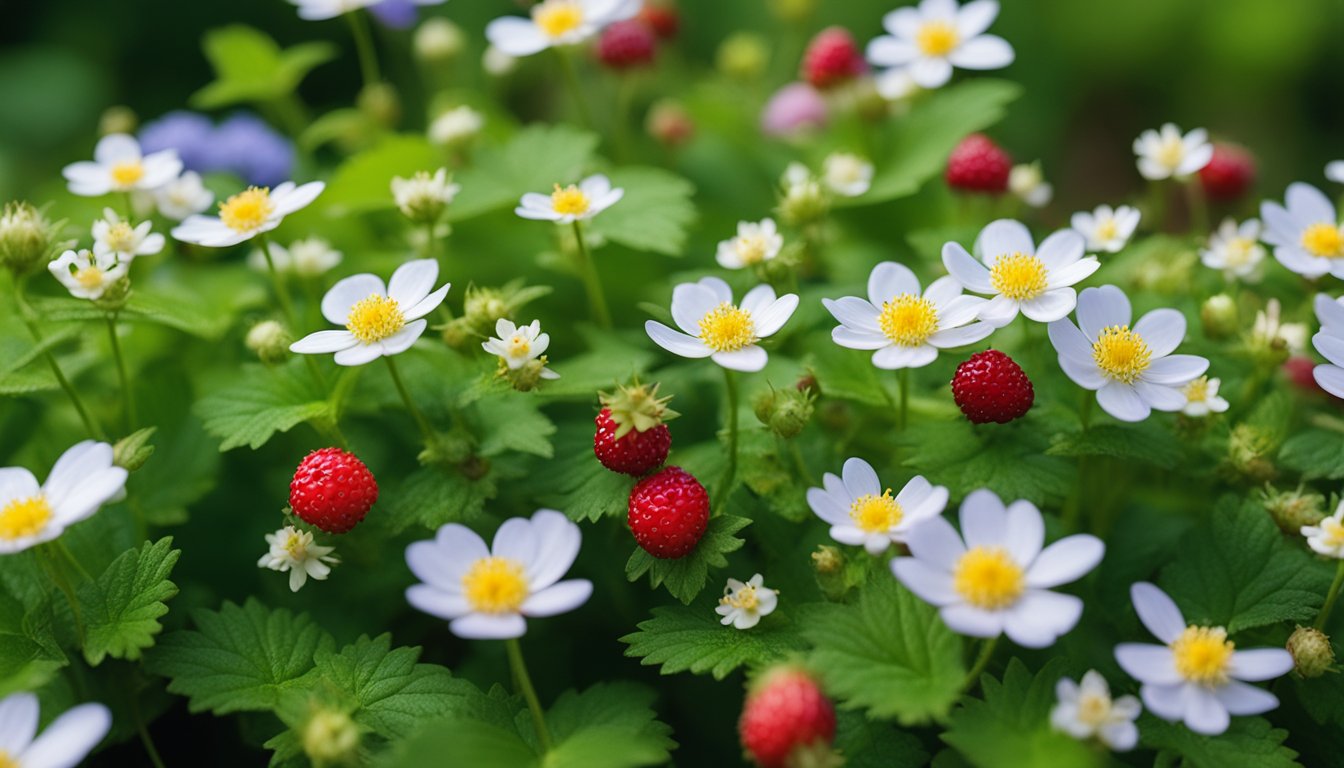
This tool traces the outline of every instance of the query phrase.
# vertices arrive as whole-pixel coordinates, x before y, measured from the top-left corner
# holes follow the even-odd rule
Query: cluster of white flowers
[[[95,147],[94,160],[77,162],[64,167],[63,173],[73,194],[89,197],[97,197],[112,193],[121,193],[152,202],[165,217],[178,221],[206,209],[214,199],[212,193],[205,189],[199,175],[191,171],[183,172],[183,165],[175,150],[169,149],[145,155],[136,139],[126,134],[109,134],[101,139]]]
[[[881,23],[888,34],[872,40],[867,47],[867,59],[876,69],[885,70],[884,78],[891,78],[893,72],[907,78],[921,88],[936,89],[950,81],[954,68],[973,70],[988,70],[1006,67],[1014,61],[1014,48],[1002,38],[984,33],[998,16],[999,4],[994,0],[974,0],[960,7],[955,0],[922,0],[917,7],[903,7],[886,14]]]

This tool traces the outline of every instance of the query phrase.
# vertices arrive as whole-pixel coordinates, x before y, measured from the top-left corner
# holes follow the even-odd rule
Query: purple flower
[[[417,19],[416,3],[411,0],[385,0],[368,8],[371,14],[382,24],[393,29],[405,29],[414,25]]]
[[[761,119],[761,130],[768,135],[778,137],[791,137],[807,130],[823,126],[827,120],[827,106],[821,95],[813,88],[805,83],[795,82],[785,86],[775,93],[765,107]]]
[[[202,172],[207,170],[211,153],[210,145],[214,127],[210,118],[202,114],[185,111],[174,111],[144,125],[139,132],[139,140],[143,152],[148,154],[167,149],[175,149],[187,169]]]
[[[237,113],[216,126],[211,148],[212,170],[228,170],[242,177],[247,183],[262,186],[273,186],[290,178],[294,163],[295,152],[292,143],[275,131],[258,117],[247,113]]]

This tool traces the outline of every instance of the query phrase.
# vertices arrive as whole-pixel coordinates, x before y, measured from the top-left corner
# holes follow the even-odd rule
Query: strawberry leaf
[[[693,551],[684,557],[673,560],[656,558],[638,547],[626,563],[626,576],[631,583],[647,573],[652,587],[665,586],[671,594],[685,604],[690,604],[706,585],[709,568],[721,568],[727,565],[726,554],[740,549],[745,542],[734,534],[752,523],[749,519],[728,515],[724,515],[710,520],[705,533]]]
[[[85,625],[84,657],[91,666],[98,666],[107,656],[132,660],[140,658],[142,650],[154,645],[154,637],[163,629],[159,619],[169,611],[165,601],[178,594],[178,587],[168,578],[182,551],[172,549],[172,537],[166,537],[154,543],[146,542],[139,548],[123,552],[93,581],[83,584],[78,591],[78,600]]]
[[[708,673],[720,681],[743,665],[760,666],[802,650],[804,645],[798,629],[783,616],[768,616],[756,627],[745,631],[722,625],[711,600],[700,600],[692,607],[676,605],[653,608],[653,617],[637,624],[638,630],[619,639],[629,645],[624,655],[641,659],[643,665],[661,665],[661,674],[668,675],[684,671],[700,674]]]

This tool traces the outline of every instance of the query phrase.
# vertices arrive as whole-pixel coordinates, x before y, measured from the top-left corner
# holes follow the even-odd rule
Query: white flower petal
[[[30,693],[16,693],[0,700],[0,754],[18,755],[30,744],[36,733],[39,720],[39,703],[37,697]]]
[[[936,89],[946,84],[951,78],[953,68],[947,59],[939,58],[929,58],[921,57],[914,60],[909,67],[909,74],[916,84],[927,89]]]
[[[916,558],[910,557],[893,558],[890,566],[895,576],[904,586],[921,599],[935,606],[941,607],[960,602],[963,598],[956,591],[950,574],[930,567]]]
[[[1132,677],[1141,682],[1149,684],[1165,685],[1179,683],[1183,679],[1176,670],[1171,649],[1166,646],[1136,643],[1121,643],[1115,647],[1115,657],[1121,668]]]
[[[1248,684],[1233,680],[1215,690],[1215,695],[1229,714],[1239,716],[1260,714],[1277,708],[1279,701],[1276,696],[1268,691]]]
[[[1005,611],[1003,621],[1004,631],[1013,642],[1028,648],[1043,648],[1052,645],[1059,637],[1072,629],[1077,623],[1083,611],[1083,601],[1076,596],[1040,590],[1030,590],[1014,605]]]
[[[1184,700],[1184,722],[1194,732],[1206,735],[1215,736],[1225,732],[1230,723],[1228,710],[1211,690],[1198,686],[1188,685],[1183,688]]]
[[[959,243],[951,242],[944,244],[942,258],[944,266],[951,276],[957,279],[967,290],[982,294],[994,294],[995,290],[990,280],[989,270],[962,247]]]
[[[913,556],[932,567],[951,573],[956,567],[960,559],[967,552],[964,543],[951,524],[944,517],[934,517],[922,523],[907,534],[906,543]]]
[[[707,347],[698,339],[676,331],[658,322],[650,320],[645,323],[645,331],[655,343],[666,350],[680,356],[690,358],[704,358],[712,355],[714,351]]]
[[[1229,672],[1232,677],[1248,681],[1260,681],[1272,679],[1284,675],[1293,668],[1293,661],[1290,652],[1279,648],[1257,649],[1234,651]]]
[[[408,323],[397,333],[381,341],[383,355],[392,355],[401,353],[408,349],[420,338],[427,328],[427,320],[419,319]]]
[[[1018,563],[1027,564],[1032,563],[1041,551],[1045,534],[1043,517],[1037,508],[1029,501],[1018,500],[1008,505],[1006,511],[1005,534],[1001,544]]]
[[[363,365],[373,361],[384,355],[384,347],[380,341],[368,344],[361,344],[336,352],[333,359],[337,365],[352,367]]]
[[[878,475],[869,463],[860,458],[855,457],[847,460],[844,464],[842,470],[842,479],[846,489],[851,498],[857,498],[865,495],[880,496],[883,491]]]
[[[523,636],[526,632],[526,620],[519,614],[506,614],[492,615],[472,613],[453,620],[449,626],[450,631],[459,637],[466,639],[510,639]]]
[[[111,714],[107,707],[98,703],[86,703],[70,709],[51,722],[20,756],[23,768],[75,768],[102,740],[111,728],[112,722]]]
[[[799,297],[794,294],[787,294],[773,301],[762,309],[758,311],[751,310],[756,329],[756,333],[759,338],[769,337],[779,331],[796,310],[799,302]]]
[[[439,269],[437,261],[433,259],[420,259],[403,263],[392,275],[387,286],[387,297],[396,301],[403,310],[414,306],[430,294],[437,279]]]
[[[969,494],[962,502],[959,515],[962,534],[968,549],[979,546],[988,547],[998,547],[1006,537],[1006,509],[998,496],[988,489],[979,489]]]
[[[868,297],[874,306],[878,306],[903,294],[920,295],[920,284],[918,279],[910,269],[904,265],[890,261],[880,263],[871,271],[867,284]]]
[[[1107,413],[1119,420],[1129,422],[1137,422],[1145,419],[1151,414],[1151,406],[1140,397],[1135,387],[1118,382],[1110,382],[1097,391],[1097,402]]]
[[[553,616],[573,610],[584,604],[592,594],[593,584],[584,578],[559,582],[528,597],[521,609],[524,615],[534,617],[544,617]]]
[[[969,39],[977,37],[987,30],[999,13],[999,5],[997,0],[972,0],[961,7],[957,13],[956,20],[957,33],[963,39]]]
[[[1187,624],[1181,612],[1172,599],[1163,591],[1151,583],[1140,582],[1132,585],[1130,592],[1133,605],[1142,623],[1157,639],[1167,644],[1174,642],[1186,628]]]
[[[1183,682],[1164,684],[1146,684],[1141,687],[1140,693],[1145,707],[1156,715],[1169,721],[1177,721],[1182,718],[1184,711],[1184,695],[1185,684]]]
[[[291,344],[289,348],[291,352],[302,354],[323,354],[337,352],[352,347],[359,343],[355,337],[349,331],[343,330],[338,331],[328,330],[313,333]]]
[[[872,355],[872,362],[876,367],[887,370],[923,367],[933,362],[937,356],[937,349],[927,344],[919,347],[904,347],[892,345],[878,350]]]
[[[1130,324],[1132,314],[1129,300],[1119,288],[1113,285],[1108,285],[1098,288],[1088,288],[1083,290],[1079,296],[1077,311],[1077,318],[1079,327],[1085,337],[1091,340],[1097,339],[1105,328],[1111,326],[1126,326]]]
[[[1153,357],[1157,358],[1165,356],[1173,352],[1183,339],[1186,331],[1186,323],[1184,315],[1177,310],[1164,308],[1152,310],[1144,315],[1134,324],[1133,331],[1141,337],[1148,346]]]
[[[756,345],[752,345],[739,350],[728,352],[716,352],[710,355],[712,360],[721,366],[728,369],[743,372],[756,372],[762,370],[768,362],[768,355],[764,349]]]
[[[1075,581],[1093,570],[1102,560],[1105,550],[1103,542],[1094,536],[1079,534],[1062,539],[1046,547],[1031,565],[1026,574],[1026,582],[1029,587],[1048,588]]]
[[[989,337],[996,329],[994,325],[986,322],[977,322],[969,325],[939,331],[930,336],[927,343],[935,348],[953,348],[976,343]]]
[[[957,603],[940,608],[940,616],[946,625],[955,633],[971,637],[990,638],[999,636],[1003,631],[1004,617],[1002,613],[986,611],[964,603]]]
[[[330,322],[336,325],[344,326],[348,321],[350,310],[356,303],[372,296],[386,296],[386,286],[380,278],[371,274],[357,274],[343,279],[334,284],[325,294],[321,303],[322,314]]]
[[[1076,304],[1076,291],[1070,287],[1051,289],[1036,298],[1022,302],[1020,306],[1021,312],[1030,319],[1038,322],[1049,323],[1063,319],[1073,310]]]
[[[1182,385],[1187,383],[1204,373],[1209,368],[1209,361],[1203,357],[1182,354],[1169,356],[1154,360],[1142,374],[1140,379],[1151,383],[1163,385]]]
[[[412,607],[420,611],[439,618],[450,620],[469,614],[471,609],[465,596],[459,593],[451,593],[427,584],[413,584],[405,590],[405,598]]]

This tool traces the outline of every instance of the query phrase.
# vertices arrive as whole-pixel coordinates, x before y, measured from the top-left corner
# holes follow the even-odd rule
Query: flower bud
[[[825,216],[829,208],[829,202],[821,185],[816,179],[808,179],[788,186],[775,211],[785,223],[795,226],[805,225],[819,220]]]
[[[1234,471],[1252,482],[1265,482],[1273,479],[1277,474],[1277,469],[1273,462],[1278,446],[1273,438],[1262,430],[1248,424],[1238,424],[1231,432],[1228,443],[1228,461]]]
[[[788,439],[797,436],[805,427],[810,420],[813,413],[813,404],[811,396],[796,389],[785,389],[780,392],[769,422],[770,429],[781,437]]]
[[[155,451],[155,446],[149,444],[149,440],[156,431],[158,427],[146,427],[119,440],[113,447],[114,453],[113,464],[132,472],[138,470]]]
[[[315,712],[303,726],[300,739],[303,750],[316,766],[354,762],[361,738],[360,728],[347,713],[338,710],[322,709]]]
[[[105,110],[102,114],[99,121],[99,136],[106,136],[112,134],[134,134],[138,126],[138,117],[132,109],[123,105],[115,105]]]
[[[470,345],[477,344],[478,333],[472,329],[471,325],[465,317],[459,317],[451,320],[441,328],[441,336],[445,344],[454,349],[463,350]]]
[[[846,573],[847,569],[847,562],[843,554],[837,547],[829,545],[821,545],[811,555],[814,575],[821,591],[828,600],[835,602],[843,600],[851,585]]]
[[[757,420],[768,427],[774,414],[776,405],[777,395],[776,391],[772,387],[755,394],[752,399],[752,407]]]
[[[106,312],[115,313],[123,309],[131,293],[131,289],[129,275],[124,275],[109,286],[104,291],[98,298],[93,300],[93,304]]]
[[[811,555],[814,569],[818,575],[827,575],[837,573],[844,567],[844,556],[837,547],[829,545],[821,545]]]
[[[440,168],[432,174],[420,170],[409,179],[394,177],[391,183],[391,191],[397,206],[404,216],[414,223],[423,225],[436,223],[440,220],[460,189],[460,185],[452,183],[446,169]]]
[[[725,39],[719,47],[716,56],[716,67],[723,74],[738,80],[753,81],[762,76],[768,63],[770,53],[767,41],[760,35],[748,32],[737,32]]]
[[[535,389],[544,378],[543,374],[547,372],[547,355],[543,355],[530,361],[516,369],[511,369],[501,360],[501,372],[510,382],[515,390],[525,392]]]
[[[1329,637],[1320,631],[1313,628],[1298,626],[1287,642],[1286,647],[1292,656],[1297,673],[1306,678],[1320,677],[1334,665],[1335,656]]]
[[[388,83],[374,83],[364,87],[359,93],[356,100],[356,105],[361,112],[377,124],[389,128],[397,124],[401,116],[401,100],[395,87]]]
[[[482,56],[482,68],[488,74],[495,77],[503,77],[513,72],[517,67],[517,59],[492,45],[487,47]]]
[[[1326,500],[1323,495],[1307,491],[1300,485],[1294,490],[1280,491],[1268,485],[1257,493],[1258,499],[1277,525],[1284,533],[1297,536],[1303,526],[1316,525],[1326,516]]]
[[[664,99],[654,104],[648,113],[646,120],[646,129],[649,135],[666,147],[677,147],[685,144],[694,136],[695,125],[691,117],[678,101]]]
[[[54,226],[32,205],[23,201],[7,203],[0,218],[0,263],[17,274],[25,274],[48,259],[54,247]]]
[[[282,323],[274,320],[267,320],[258,323],[249,330],[245,338],[245,346],[259,357],[261,361],[268,364],[277,364],[287,359],[290,354],[289,347],[294,338]]]
[[[510,313],[510,306],[503,293],[496,288],[469,288],[464,301],[464,318],[469,328],[480,334],[486,334],[492,331],[499,319],[508,317]]]
[[[480,113],[468,106],[463,105],[443,112],[431,122],[428,131],[429,138],[433,143],[446,148],[457,148],[468,144],[478,136],[484,125],[484,118]]]
[[[417,29],[414,35],[413,44],[415,55],[425,64],[437,64],[449,62],[461,54],[465,45],[465,37],[460,27],[448,19],[440,17],[433,17],[423,22]]]
[[[1210,339],[1225,339],[1236,333],[1239,325],[1238,308],[1234,299],[1226,294],[1217,294],[1204,302],[1200,310],[1200,317],[1205,336]]]

